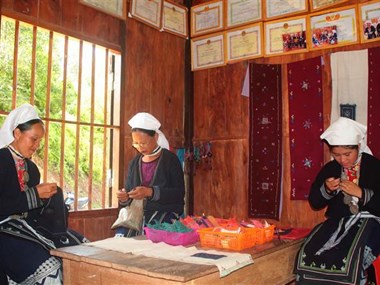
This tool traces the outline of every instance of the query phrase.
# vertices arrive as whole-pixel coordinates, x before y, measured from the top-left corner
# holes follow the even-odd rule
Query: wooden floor
[[[302,241],[288,241],[276,240],[241,252],[252,254],[254,263],[231,273],[220,279],[218,267],[211,265],[203,265],[184,263],[161,259],[123,253],[82,245],[52,250],[52,254],[61,257],[63,261],[64,285],[75,285],[102,284],[106,285],[129,284],[190,284],[194,285],[201,284],[232,284],[279,285],[291,284],[294,280],[293,269],[294,260]]]

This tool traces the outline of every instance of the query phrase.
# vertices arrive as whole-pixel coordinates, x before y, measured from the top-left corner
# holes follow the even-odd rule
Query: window
[[[73,197],[73,210],[92,209],[100,209],[117,206],[117,202],[111,199],[118,187],[118,177],[120,117],[120,81],[121,57],[119,53],[104,47],[2,16],[1,20],[0,49],[0,124],[2,124],[7,114],[16,107],[27,102],[36,106],[45,124],[45,139],[33,159],[40,169],[43,182],[57,182],[67,196]]]

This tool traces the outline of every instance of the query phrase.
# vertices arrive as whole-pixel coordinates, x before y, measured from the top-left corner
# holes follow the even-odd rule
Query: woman
[[[305,241],[299,252],[296,264],[297,284],[366,284],[366,271],[379,254],[380,246],[380,161],[372,155],[369,149],[365,144],[366,130],[365,126],[350,119],[341,117],[335,122],[320,136],[328,144],[333,160],[329,162],[321,169],[311,187],[309,199],[312,208],[319,210],[326,208],[326,220],[315,227]]]
[[[137,113],[128,123],[132,129],[132,145],[140,153],[129,163],[127,180],[124,188],[118,192],[117,196],[121,207],[126,206],[133,199],[144,199],[144,223],[148,223],[154,220],[160,220],[164,222],[171,222],[172,218],[177,218],[183,214],[184,206],[184,174],[179,160],[175,154],[168,150],[169,144],[164,135],[159,129],[161,124],[155,117],[148,113]],[[116,236],[133,236],[140,233],[123,227],[116,228]]]
[[[55,247],[53,243],[42,236],[29,226],[25,219],[31,211],[43,206],[42,199],[52,197],[57,191],[56,183],[40,183],[40,174],[36,165],[31,161],[31,157],[38,148],[44,136],[44,125],[33,106],[25,104],[10,112],[0,130],[0,284],[54,284],[62,284],[61,263],[59,259],[50,255],[49,250]]]

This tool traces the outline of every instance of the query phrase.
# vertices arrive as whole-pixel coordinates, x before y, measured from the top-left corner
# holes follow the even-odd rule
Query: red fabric
[[[321,64],[321,58],[319,57],[288,64],[288,71],[289,113],[289,128],[291,171],[291,200],[307,200],[311,184],[323,164],[323,144],[319,137],[323,131],[323,102]]]
[[[257,217],[278,219],[281,193],[282,157],[282,113],[281,90],[281,65],[267,65],[251,64],[250,69],[250,126],[249,159],[249,215],[252,217]]]
[[[294,240],[300,239],[305,237],[310,233],[311,229],[307,228],[293,228],[289,233],[285,235],[280,235],[281,239],[285,239]]]
[[[368,112],[367,123],[368,127],[367,136],[367,143],[373,154],[375,156],[380,159],[380,113],[378,109],[377,109],[380,105],[380,85],[379,81],[380,75],[380,47],[368,49],[368,66],[369,70],[368,87]]]

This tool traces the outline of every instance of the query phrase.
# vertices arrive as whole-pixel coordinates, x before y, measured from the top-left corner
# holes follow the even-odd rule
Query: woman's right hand
[[[120,202],[124,202],[128,200],[129,198],[128,192],[125,189],[125,188],[122,189],[117,192],[117,197]]]
[[[340,178],[330,177],[325,180],[325,186],[327,189],[327,190],[332,192],[333,191],[337,190],[339,188]]]
[[[47,199],[57,193],[57,183],[42,183],[38,185],[37,184],[36,188],[40,198],[43,199]]]

